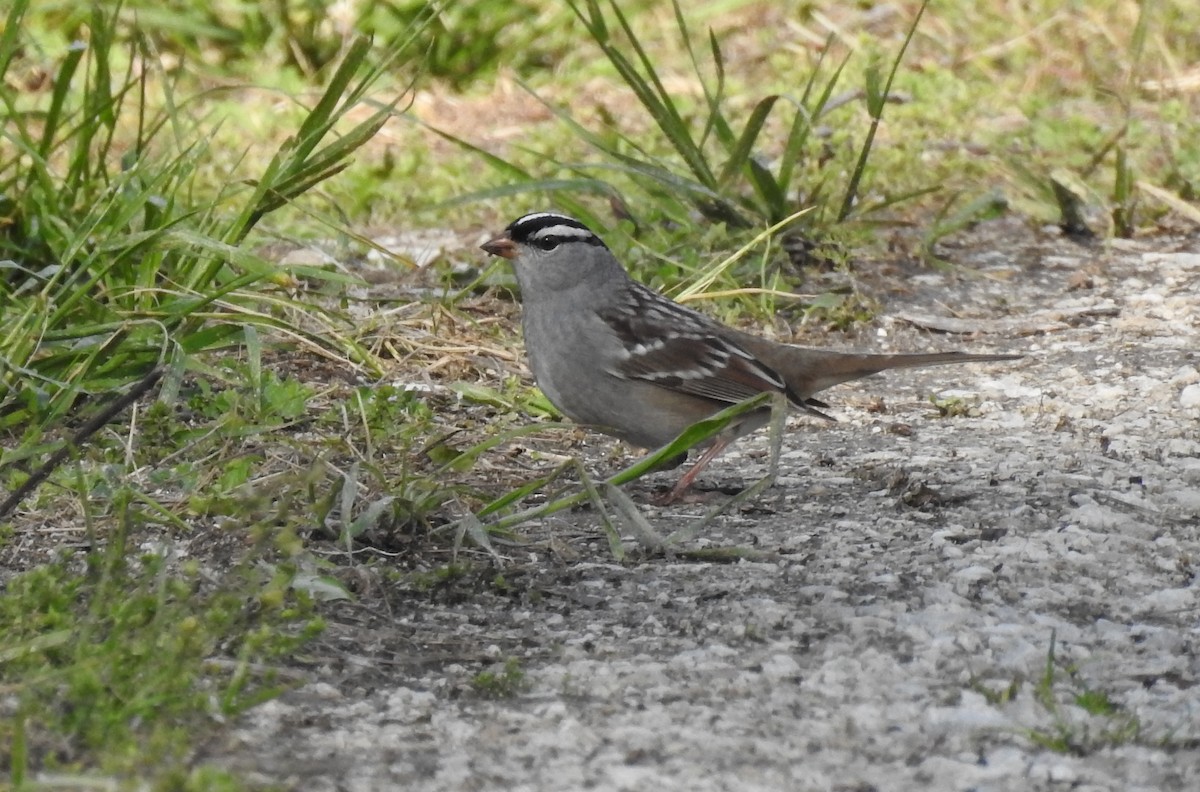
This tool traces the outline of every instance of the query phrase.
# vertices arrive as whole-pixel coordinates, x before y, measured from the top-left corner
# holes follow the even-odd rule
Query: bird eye
[[[554,236],[547,236],[532,240],[535,246],[544,251],[550,251],[556,248],[561,242],[561,238]]]

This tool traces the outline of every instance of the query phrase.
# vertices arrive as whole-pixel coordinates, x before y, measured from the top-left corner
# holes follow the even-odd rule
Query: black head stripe
[[[541,212],[526,215],[512,222],[506,229],[510,238],[515,242],[530,244],[549,240],[582,242],[603,247],[603,242],[581,222],[569,216],[551,212]]]

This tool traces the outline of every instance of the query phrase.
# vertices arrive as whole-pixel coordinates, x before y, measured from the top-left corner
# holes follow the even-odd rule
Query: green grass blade
[[[76,72],[85,52],[85,48],[73,45],[62,62],[56,75],[51,100],[44,123],[42,139],[38,151],[42,158],[48,157],[62,121],[63,109]]]
[[[23,30],[22,24],[23,18],[29,6],[29,0],[15,0],[9,10],[3,30],[0,30],[0,78],[7,74],[13,59],[20,49],[19,33]]]
[[[877,65],[869,66],[866,77],[867,104],[871,119],[870,124],[849,182],[845,191],[837,217],[838,223],[846,220],[854,210],[857,199],[859,185],[865,173],[873,144],[896,73],[928,5],[928,0],[923,0],[898,52],[892,62],[891,68],[886,79],[881,82]]]
[[[428,125],[419,120],[415,122],[453,144],[482,158],[487,165],[504,177],[511,180],[510,184],[471,192],[448,200],[437,205],[448,207],[461,205],[475,201],[541,191],[566,193],[576,188],[571,185],[577,182],[577,188],[583,191],[595,191],[611,195],[615,193],[610,186],[592,179],[574,180],[538,179],[517,165],[452,134]],[[590,218],[595,219],[590,211],[583,205],[564,195],[558,198],[564,209],[571,212],[586,222]]]
[[[686,20],[678,0],[672,0],[673,9],[678,30],[688,53],[692,68],[703,91],[708,111],[704,127],[698,137],[697,147],[703,150],[711,134],[715,131],[722,144],[728,147],[733,143],[733,136],[722,110],[721,105],[724,98],[725,80],[726,76],[724,59],[714,32],[710,28],[708,38],[716,76],[716,85],[710,88],[708,81],[704,79],[704,74],[695,50]]]
[[[416,123],[447,141],[482,158],[488,166],[508,177],[527,181],[531,181],[535,178],[523,169],[491,152],[450,133],[432,126],[418,119],[410,119]]]
[[[714,437],[739,418],[770,403],[774,394],[762,393],[729,407],[706,419],[700,421],[687,428],[669,444],[644,457],[605,480],[605,484],[615,486],[626,484],[660,467],[699,444]],[[527,521],[544,517],[589,501],[593,495],[585,490],[530,509],[500,518],[488,524],[488,530],[493,532],[510,529]],[[477,516],[495,512],[494,502],[483,508]],[[515,501],[507,496],[501,496],[506,505]]]
[[[610,6],[641,65],[641,73],[629,65],[624,70],[616,63],[627,83],[640,96],[654,96],[660,111],[654,114],[651,106],[647,105],[659,126],[688,166],[697,180],[711,189],[716,186],[716,179],[702,150],[692,137],[688,127],[670,93],[663,84],[654,65],[654,61],[646,51],[616,0],[610,0]],[[627,63],[618,51],[610,48],[611,52],[620,61]]]
[[[813,126],[824,110],[850,58],[850,53],[846,55],[825,84],[820,96],[810,109],[809,101],[827,54],[834,43],[834,35],[831,33],[820,53],[807,82],[803,94],[795,105],[795,114],[782,154],[775,181],[786,191],[791,184],[795,168],[803,153]]]
[[[330,79],[320,99],[305,118],[296,134],[297,145],[292,155],[297,162],[304,162],[320,142],[333,123],[342,114],[338,112],[339,105],[344,109],[347,102],[353,102],[354,96],[350,86],[362,67],[370,51],[370,40],[357,36],[352,41]]]
[[[662,84],[651,59],[642,46],[628,21],[616,3],[610,1],[610,7],[634,54],[641,66],[641,71],[612,44],[597,0],[587,0],[587,14],[583,12],[574,0],[570,0],[570,5],[622,79],[650,114],[655,123],[696,179],[711,189],[716,187],[716,179],[702,151],[691,136],[687,125],[669,93]]]
[[[776,94],[764,98],[757,103],[747,119],[746,124],[732,149],[729,157],[722,169],[718,181],[720,188],[727,188],[735,177],[743,170],[750,159],[755,145],[773,108],[780,97]]]

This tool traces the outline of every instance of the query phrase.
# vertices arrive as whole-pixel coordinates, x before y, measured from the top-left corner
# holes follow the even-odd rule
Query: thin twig
[[[127,392],[114,400],[87,422],[0,505],[0,519],[4,519],[13,510],[57,469],[71,454],[79,449],[91,435],[95,433],[147,392],[158,382],[165,372],[164,366],[157,366]]]

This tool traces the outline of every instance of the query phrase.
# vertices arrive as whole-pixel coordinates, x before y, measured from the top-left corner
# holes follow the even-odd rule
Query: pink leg
[[[729,445],[732,438],[718,438],[697,460],[693,466],[683,475],[669,493],[656,499],[657,505],[668,505],[679,500],[691,486],[699,473]]]

